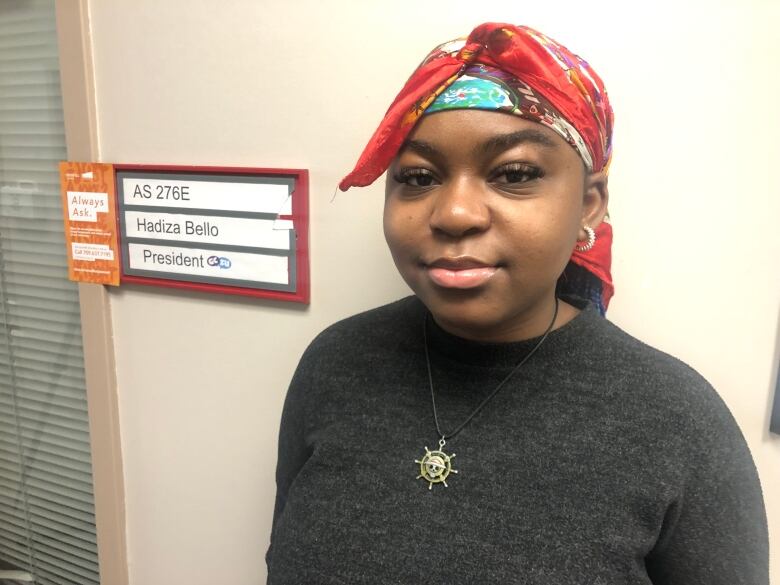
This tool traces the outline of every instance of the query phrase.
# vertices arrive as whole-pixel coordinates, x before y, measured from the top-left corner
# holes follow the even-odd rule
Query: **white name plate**
[[[150,207],[169,207],[193,209],[206,209],[287,215],[292,213],[288,184],[207,181],[193,180],[123,177],[123,204],[128,205],[140,205]]]
[[[139,270],[209,277],[224,279],[271,283],[287,285],[289,283],[288,260],[286,256],[277,256],[240,252],[142,244],[130,242],[128,246],[129,268]]]
[[[154,212],[125,211],[124,220],[127,237],[209,243],[215,244],[289,250],[291,222],[283,220],[273,220],[177,214]]]

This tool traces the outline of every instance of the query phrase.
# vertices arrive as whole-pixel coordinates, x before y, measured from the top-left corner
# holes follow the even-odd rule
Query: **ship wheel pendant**
[[[458,471],[452,468],[451,460],[456,454],[448,455],[442,451],[446,443],[443,437],[439,442],[439,450],[430,451],[426,445],[425,449],[426,453],[420,460],[414,460],[420,467],[420,473],[416,479],[423,479],[429,482],[429,491],[433,485],[441,483],[446,487],[448,487],[446,480],[451,473],[458,473]]]

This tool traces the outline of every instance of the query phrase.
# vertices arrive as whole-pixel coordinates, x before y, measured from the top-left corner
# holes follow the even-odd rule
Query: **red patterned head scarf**
[[[480,64],[503,71],[519,79],[548,102],[561,117],[573,127],[587,152],[579,149],[588,171],[607,171],[610,163],[613,120],[613,113],[602,81],[585,61],[542,33],[528,27],[497,23],[486,23],[476,27],[467,38],[446,43],[433,50],[415,71],[398,94],[359,159],[353,171],[339,183],[342,192],[354,186],[369,186],[388,168],[411,130],[429,106],[473,65]],[[587,252],[574,252],[570,261],[595,276],[601,284],[598,294],[600,307],[604,312],[613,292],[610,270],[612,237],[610,224],[603,222],[596,230],[596,245]]]

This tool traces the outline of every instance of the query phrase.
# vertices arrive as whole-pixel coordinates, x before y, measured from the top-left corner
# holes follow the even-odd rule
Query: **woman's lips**
[[[451,260],[438,260],[425,266],[427,273],[432,282],[443,288],[466,289],[476,288],[484,284],[497,272],[498,268],[472,259],[455,259]]]

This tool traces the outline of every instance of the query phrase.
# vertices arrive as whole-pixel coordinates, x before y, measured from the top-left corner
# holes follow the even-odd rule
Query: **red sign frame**
[[[292,216],[279,215],[279,219],[292,220],[296,236],[296,283],[295,292],[268,290],[209,283],[200,283],[161,278],[124,274],[124,263],[120,262],[121,267],[120,284],[139,284],[211,293],[236,295],[308,304],[310,300],[309,222],[309,184],[308,169],[230,167],[142,164],[114,164],[114,175],[118,171],[137,171],[183,173],[198,173],[234,175],[259,175],[294,178],[296,187],[292,195]],[[117,233],[120,233],[119,220],[119,213],[117,213]],[[120,242],[120,257],[122,247]]]

